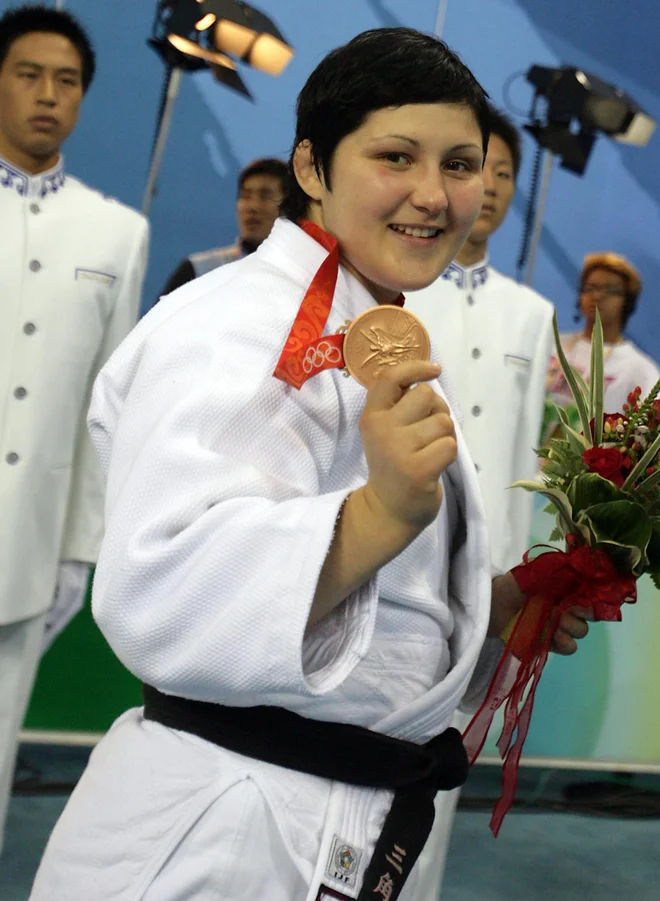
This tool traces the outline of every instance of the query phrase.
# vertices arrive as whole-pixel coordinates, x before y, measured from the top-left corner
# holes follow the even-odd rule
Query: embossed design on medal
[[[383,305],[369,309],[358,316],[350,325],[346,331],[343,348],[346,369],[359,383],[368,388],[372,385],[377,373],[382,369],[393,366],[405,361],[430,359],[430,342],[427,332],[420,320],[411,313],[398,306],[390,305]]]

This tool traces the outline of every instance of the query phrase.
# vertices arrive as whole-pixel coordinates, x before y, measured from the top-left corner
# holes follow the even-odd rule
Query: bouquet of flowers
[[[552,439],[548,448],[537,452],[545,461],[540,481],[520,481],[513,486],[544,495],[550,503],[549,509],[556,514],[556,526],[549,540],[565,539],[565,551],[551,548],[533,557],[530,550],[512,573],[527,598],[522,610],[507,631],[505,652],[482,705],[465,732],[464,740],[471,764],[478,758],[495,711],[505,703],[504,726],[497,746],[504,760],[502,793],[491,818],[491,829],[496,836],[515,795],[518,765],[530,721],[535,693],[562,611],[578,606],[592,609],[594,620],[620,621],[622,603],[636,600],[636,580],[646,572],[660,589],[660,399],[660,380],[644,400],[638,386],[620,412],[604,412],[603,337],[601,321],[597,313],[592,336],[590,385],[568,363],[560,342],[556,318],[554,324],[557,354],[579,414],[581,432],[571,424],[563,408],[556,407],[563,435]]]

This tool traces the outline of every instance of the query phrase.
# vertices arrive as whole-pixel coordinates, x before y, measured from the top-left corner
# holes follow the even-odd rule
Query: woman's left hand
[[[526,598],[510,571],[503,575],[495,578],[492,583],[491,613],[488,633],[488,637],[499,637],[524,605]],[[575,607],[562,613],[552,644],[552,650],[564,656],[573,655],[578,649],[577,641],[585,637],[588,632],[588,621],[593,621],[593,613],[591,609],[582,607]]]

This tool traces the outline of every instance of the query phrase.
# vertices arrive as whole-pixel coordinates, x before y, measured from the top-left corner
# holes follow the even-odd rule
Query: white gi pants
[[[40,659],[46,613],[28,619],[0,626],[0,851],[3,843],[4,830],[14,771],[18,742],[18,735],[24,719]]]
[[[326,859],[319,851],[328,811],[331,784],[326,780],[249,759],[189,735],[143,719],[140,708],[125,712],[96,748],[49,841],[30,896],[31,901],[227,901],[311,901],[317,896],[318,882],[314,876],[319,859],[325,869]],[[362,825],[370,840],[375,839],[389,804],[387,792],[375,812],[377,822]],[[400,901],[411,901],[415,868],[400,896]],[[368,789],[361,797],[369,801],[370,811],[375,793]]]

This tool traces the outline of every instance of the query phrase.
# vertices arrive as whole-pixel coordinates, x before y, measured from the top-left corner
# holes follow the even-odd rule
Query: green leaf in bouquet
[[[652,530],[651,520],[641,505],[631,500],[619,500],[598,504],[581,511],[576,518],[578,524],[588,524],[597,545],[609,545],[607,551],[616,561],[621,562],[622,552],[617,552],[617,548],[625,548],[625,560],[632,571],[637,570],[641,561],[646,558],[646,550],[651,538]]]
[[[553,317],[553,326],[557,355],[565,378],[570,389],[578,410],[582,426],[582,430],[585,438],[589,441],[591,437],[589,414],[587,406],[588,400],[583,394],[574,372],[567,359],[561,344],[558,327],[556,313],[556,311]],[[590,442],[589,446],[593,446]]]
[[[660,469],[659,469],[636,486],[633,493],[638,497],[647,493],[657,485],[660,483]]]
[[[655,587],[660,590],[660,572],[651,572],[650,575],[652,581]]]
[[[591,397],[590,389],[585,379],[577,369],[572,369],[577,384],[585,400],[585,403],[589,403],[590,395]]]
[[[594,423],[593,427],[594,431],[593,440],[594,446],[600,445],[602,441],[603,429],[604,396],[604,356],[602,323],[597,309],[591,339],[591,366],[590,389],[590,406],[589,411]]]
[[[562,525],[566,527],[566,533],[569,533],[574,527],[571,505],[565,492],[555,488],[549,487],[543,483],[525,480],[521,480],[514,483],[511,487],[518,487],[528,491],[538,493],[549,500]]]
[[[548,540],[551,542],[555,542],[560,541],[565,537],[563,532],[561,531],[559,527],[554,527],[550,535]]]
[[[651,465],[660,451],[660,433],[653,442],[647,449],[638,462],[626,478],[622,487],[625,491],[630,488],[638,478],[644,475],[648,466]]]
[[[652,517],[651,522],[652,530],[650,539],[646,551],[646,555],[648,562],[649,571],[660,573],[660,519]]]
[[[609,503],[613,501],[631,500],[623,491],[611,482],[596,473],[585,472],[573,479],[567,490],[567,496],[572,506],[574,515],[576,511],[581,511],[596,505]]]
[[[543,469],[543,475],[544,481],[551,483],[553,487],[563,488],[570,480],[587,471],[587,467],[581,458],[585,448],[580,448],[579,452],[572,448],[566,439],[552,439],[549,453],[548,462]]]
[[[591,446],[587,439],[580,433],[571,427],[567,413],[561,406],[555,405],[556,412],[567,441],[571,450],[581,456],[582,452]]]

